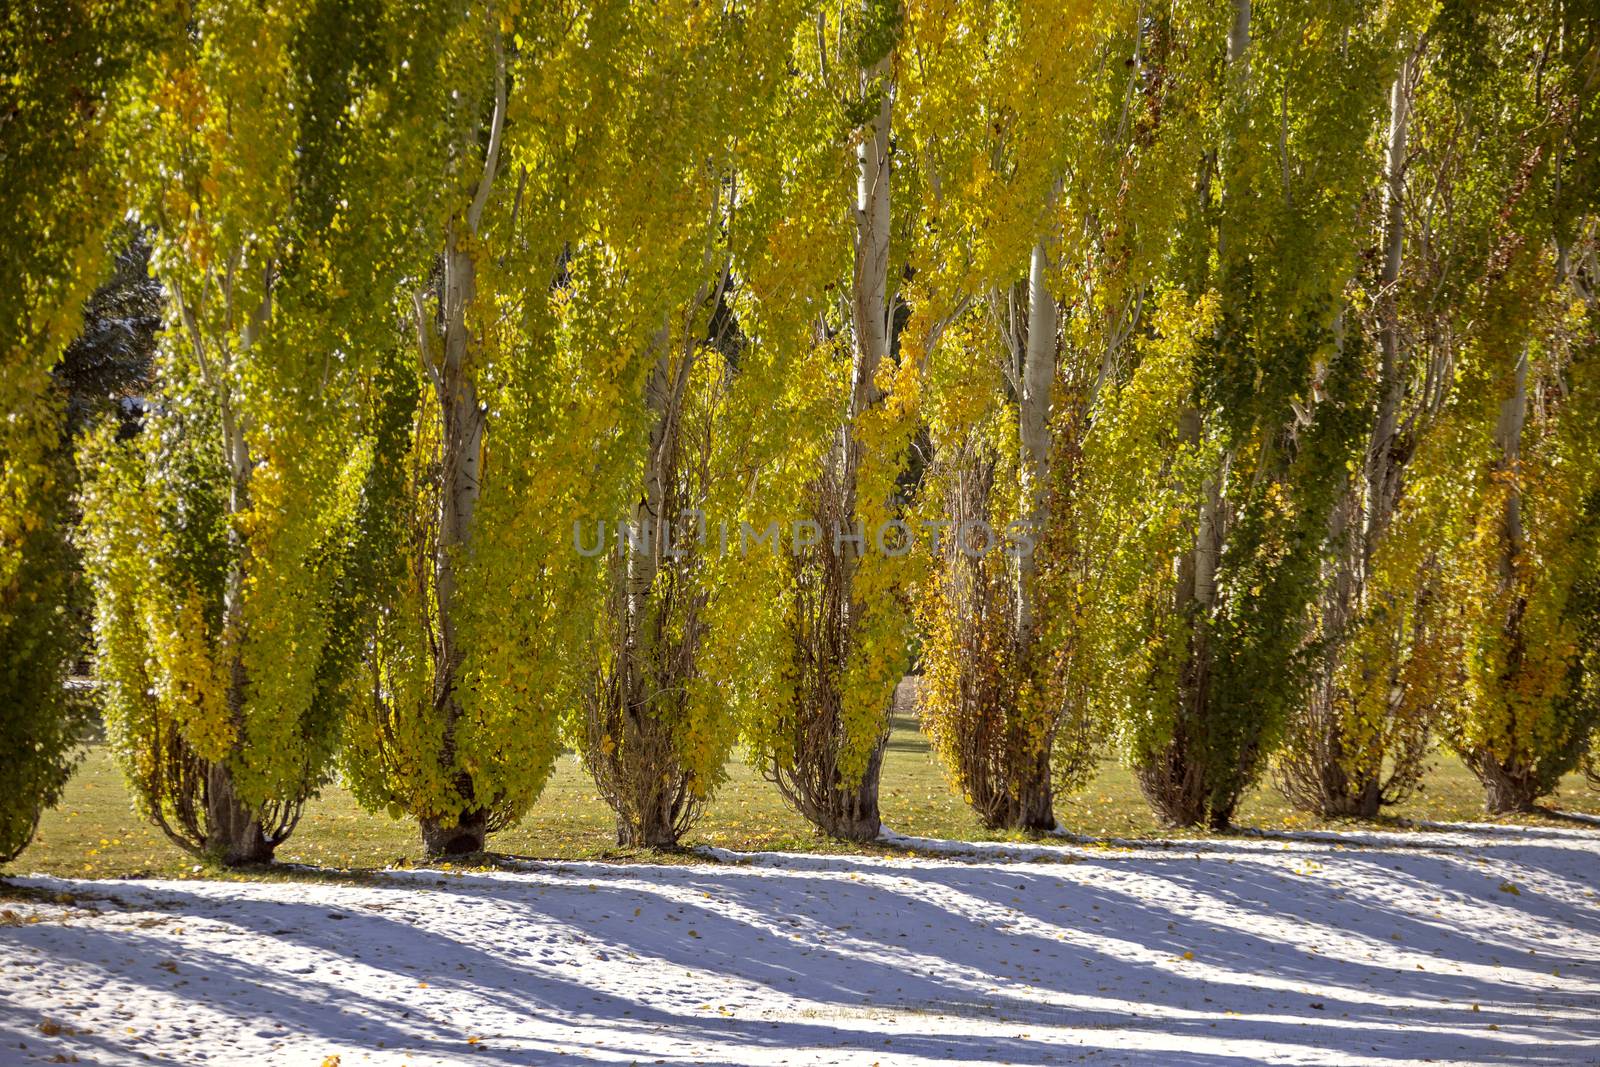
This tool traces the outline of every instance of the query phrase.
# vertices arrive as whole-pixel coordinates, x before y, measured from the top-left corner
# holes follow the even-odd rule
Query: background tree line
[[[1478,774],[1491,812],[1525,811],[1584,759],[1600,726],[1600,173],[1600,12],[1580,0],[1282,0],[730,1],[208,0],[167,4],[53,0],[11,6],[0,21],[5,287],[0,482],[0,856],[16,855],[68,777],[90,713],[62,685],[87,636],[108,735],[145,813],[182,847],[230,864],[268,861],[315,792],[337,774],[366,806],[417,820],[430,855],[473,852],[535,802],[564,744],[579,752],[626,843],[670,847],[693,824],[741,744],[794,807],[830,835],[872,839],[892,691],[915,657],[924,674],[922,720],[953,782],[990,827],[1050,831],[1056,803],[1117,752],[1166,823],[1226,828],[1243,793],[1266,775],[1308,812],[1370,816],[1411,793],[1441,742]],[[1036,551],[970,556],[952,536],[894,555],[828,536],[799,553],[716,554],[694,537],[695,514],[761,527],[807,516],[829,531],[900,521],[1030,523]],[[644,550],[591,556],[572,549],[572,521],[624,517]]]

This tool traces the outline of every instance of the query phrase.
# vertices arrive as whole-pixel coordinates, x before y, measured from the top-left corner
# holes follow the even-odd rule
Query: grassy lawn
[[[133,812],[127,791],[108,750],[91,748],[58,807],[44,814],[36,841],[8,870],[82,877],[191,874],[194,861]],[[340,870],[365,869],[418,861],[420,850],[414,824],[362,811],[337,783],[308,805],[300,826],[277,854],[282,861]],[[575,757],[565,755],[538,803],[519,825],[491,838],[492,847],[503,854],[545,858],[629,858],[635,854],[615,848],[613,819]],[[886,826],[910,835],[964,839],[991,838],[949,786],[913,720],[897,716],[882,778],[882,807]],[[735,759],[727,781],[685,843],[706,843],[730,848],[829,851],[852,851],[816,834],[746,762]],[[1186,837],[1158,827],[1128,770],[1109,760],[1087,790],[1058,804],[1058,816],[1067,830],[1097,837]],[[1439,753],[1421,794],[1381,821],[1388,828],[1398,820],[1483,820],[1482,792],[1475,778],[1451,755]],[[1311,828],[1322,824],[1292,810],[1274,789],[1264,785],[1242,803],[1238,824],[1247,828]],[[1568,810],[1600,814],[1600,794],[1574,774],[1548,804]]]

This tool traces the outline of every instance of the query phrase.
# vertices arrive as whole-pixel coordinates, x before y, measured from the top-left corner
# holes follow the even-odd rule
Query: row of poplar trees
[[[142,809],[180,846],[231,864],[268,861],[316,792],[336,774],[366,807],[417,820],[429,854],[471,853],[530,809],[564,745],[577,750],[628,844],[670,846],[694,823],[740,744],[799,813],[839,838],[874,838],[891,698],[916,649],[924,726],[955,784],[990,827],[1044,830],[1106,752],[1120,752],[1165,823],[1221,827],[1264,775],[1307,811],[1368,816],[1411,793],[1441,740],[1480,777],[1492,812],[1526,810],[1582,761],[1600,718],[1599,14],[1591,0],[658,0],[54,0],[8,5],[0,23],[4,459],[0,479],[0,856],[14,856],[64,784],[87,714],[64,690],[82,599],[92,603],[93,662],[108,735]],[[139,425],[69,435],[55,369],[128,226],[147,239],[165,313]],[[826,532],[800,551],[723,551],[716,527],[786,530],[799,517]],[[1031,529],[1034,552],[971,551],[976,520]],[[572,524],[610,539],[624,522],[633,551],[578,552]]]

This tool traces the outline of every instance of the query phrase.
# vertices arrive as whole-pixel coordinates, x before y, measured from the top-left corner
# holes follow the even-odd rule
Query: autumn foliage
[[[1047,832],[1103,759],[1123,759],[1164,823],[1227,828],[1244,794],[1266,779],[1318,816],[1370,816],[1410,795],[1443,745],[1480,776],[1491,812],[1528,811],[1592,756],[1600,720],[1600,117],[1593,5],[1280,0],[932,0],[524,3],[519,0],[189,0],[156,19],[137,4],[22,5],[0,17],[8,284],[0,295],[0,758],[0,857],[17,854],[66,780],[88,719],[63,686],[78,656],[90,659],[106,731],[144,812],[184,848],[231,864],[269,861],[309,798],[336,775],[365,806],[416,822],[429,855],[476,853],[532,807],[564,751],[580,758],[628,846],[675,847],[710,801],[736,748],[820,831],[857,842],[881,836],[878,792],[894,692],[907,670],[921,674],[919,717],[953,786],[992,830]],[[69,441],[55,369],[124,230],[148,242],[164,318],[138,414]]]

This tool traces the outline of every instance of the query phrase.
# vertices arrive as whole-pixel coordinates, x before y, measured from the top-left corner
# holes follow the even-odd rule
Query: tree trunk
[[[643,533],[642,543],[627,555],[624,574],[623,633],[618,668],[617,711],[627,722],[617,743],[626,747],[616,768],[617,838],[619,846],[675,848],[681,831],[680,806],[685,793],[669,733],[658,719],[657,696],[664,685],[686,684],[687,680],[659,678],[663,599],[656,586],[670,538],[669,489],[677,466],[682,400],[694,359],[694,346],[687,343],[675,374],[672,367],[669,331],[665,327],[656,338],[657,358],[646,385],[646,405],[652,417],[641,495],[633,510],[633,528]],[[705,297],[703,289],[691,307],[698,307]]]
[[[271,863],[276,844],[263,827],[258,813],[238,798],[226,758],[205,766],[205,850],[216,861],[228,866]],[[244,587],[251,549],[238,522],[229,522],[227,535],[230,546],[230,560],[225,580],[223,600],[223,634],[231,658],[227,702],[236,733],[234,750],[244,743],[243,728],[249,680],[242,656]],[[228,514],[236,519],[250,507],[250,480],[253,469],[247,435],[247,422],[237,409],[227,379],[210,379],[212,388],[218,392],[225,455],[230,475]],[[271,315],[271,271],[264,278],[265,296],[240,330],[239,350],[242,355],[254,346]],[[197,328],[191,326],[205,376],[210,377]],[[224,345],[224,375],[230,370],[231,361]],[[225,299],[232,301],[231,287]]]
[[[1039,834],[1054,832],[1057,824],[1053,809],[1053,788],[1050,751],[1048,746],[1024,769],[1017,786],[1017,794],[1011,828]]]
[[[879,790],[882,766],[887,740],[886,736],[876,747],[859,782],[853,788],[836,781],[826,810],[817,814],[818,825],[829,835],[838,839],[859,842],[871,841],[878,838],[882,830],[879,803]]]
[[[1491,757],[1477,761],[1477,770],[1485,788],[1485,809],[1488,813],[1496,815],[1527,813],[1535,811],[1537,797],[1532,775],[1508,769]]]
[[[206,851],[217,862],[230,867],[272,863],[276,843],[267,836],[258,815],[237,797],[231,772],[224,763],[212,763],[207,766],[205,783]]]
[[[1230,463],[1226,454],[1202,486],[1195,514],[1196,531],[1192,549],[1179,557],[1174,594],[1174,608],[1189,619],[1190,631],[1185,658],[1177,680],[1177,721],[1171,742],[1160,752],[1146,754],[1135,772],[1145,796],[1165,824],[1178,827],[1191,826],[1207,820],[1215,829],[1227,826],[1233,806],[1212,811],[1210,783],[1203,750],[1205,735],[1210,729],[1210,673],[1209,618],[1215,603],[1215,576],[1222,545],[1222,485]],[[1232,77],[1248,77],[1251,0],[1233,0],[1226,59]],[[1191,405],[1178,414],[1177,438],[1184,445],[1199,446],[1204,438],[1203,412]],[[1225,228],[1219,220],[1216,234],[1217,260],[1226,265]],[[1220,195],[1225,205],[1228,193],[1225,182]],[[1220,155],[1212,158],[1221,170]]]
[[[1250,40],[1251,0],[1233,0],[1233,21],[1229,31],[1227,59],[1230,65],[1242,62],[1248,63],[1246,54]]]
[[[479,808],[462,814],[459,818],[424,817],[419,820],[425,855],[429,859],[441,859],[484,852],[487,829],[487,813]]]
[[[1353,780],[1344,764],[1346,729],[1340,708],[1345,694],[1333,677],[1345,657],[1350,630],[1363,617],[1371,561],[1391,521],[1398,500],[1406,457],[1398,446],[1399,417],[1411,364],[1411,351],[1400,349],[1396,289],[1403,265],[1405,219],[1403,198],[1409,121],[1411,60],[1408,52],[1391,86],[1389,131],[1386,159],[1384,259],[1377,302],[1381,351],[1376,413],[1366,446],[1362,483],[1350,487],[1331,515],[1328,535],[1335,554],[1321,600],[1321,629],[1327,645],[1321,660],[1321,675],[1299,713],[1299,729],[1305,733],[1305,758],[1283,772],[1296,780],[1283,790],[1296,806],[1327,817],[1375,817],[1384,791],[1380,770]]]
[[[840,434],[840,524],[853,531],[858,523],[857,489],[862,447],[857,436],[860,418],[878,398],[874,377],[888,353],[890,327],[887,304],[891,201],[890,134],[893,99],[888,84],[882,84],[878,112],[864,131],[857,149],[857,194],[854,209],[854,261],[851,296],[854,343],[847,421]],[[813,821],[830,836],[853,841],[875,840],[881,829],[877,792],[886,737],[877,744],[858,783],[846,784],[833,770],[833,784],[824,791],[819,809],[810,813]],[[862,547],[852,542],[838,545],[838,610],[843,613],[841,631],[849,635],[862,610],[854,596],[854,577]],[[889,57],[861,73],[861,90],[864,96],[888,73]],[[845,736],[833,739],[834,752],[827,757],[832,762]],[[840,651],[848,656],[852,641],[847,637]],[[837,698],[822,702],[825,710],[837,704]],[[832,541],[834,531],[824,530],[824,541]]]
[[[458,572],[471,550],[472,524],[481,489],[485,415],[477,397],[467,316],[476,297],[475,249],[484,211],[495,179],[506,110],[506,80],[503,44],[495,35],[495,100],[482,172],[464,219],[453,218],[447,227],[439,305],[443,328],[442,349],[436,361],[431,354],[420,296],[417,305],[420,357],[433,383],[441,422],[441,473],[438,525],[432,563],[439,638],[434,669],[432,700],[434,712],[444,717],[441,765],[447,771],[455,770],[456,730],[462,710],[455,690],[466,651],[459,636],[457,610]],[[451,851],[482,851],[488,812],[475,806],[474,785],[470,772],[458,771],[457,789],[468,806],[453,824],[432,815],[420,818],[424,849],[433,856],[443,847]]]
[[[472,252],[464,246],[464,239],[453,223],[448,231],[440,302],[444,327],[442,351],[432,372],[442,425],[440,442],[441,478],[433,573],[439,638],[432,693],[434,711],[444,717],[442,766],[453,769],[456,750],[455,733],[462,710],[455,690],[465,653],[459,634],[457,612],[458,572],[470,550],[473,517],[481,489],[481,464],[486,419],[477,398],[469,351],[470,339],[466,316],[475,297],[476,273]],[[432,856],[448,841],[456,851],[482,851],[486,814],[469,806],[459,817],[460,833],[454,833],[455,823],[435,817],[422,818],[424,849]],[[474,797],[470,775],[461,774],[457,787],[470,805]],[[476,842],[464,841],[476,829]]]
[[[1501,581],[1508,587],[1514,582],[1517,561],[1523,550],[1524,536],[1521,512],[1521,490],[1515,476],[1520,462],[1520,442],[1527,415],[1527,381],[1529,370],[1529,352],[1524,348],[1515,364],[1511,395],[1501,402],[1494,439],[1501,452],[1499,468],[1503,474],[1510,476],[1503,517],[1503,540],[1500,558]]]
[[[1036,541],[1048,519],[1046,497],[1050,443],[1049,419],[1056,358],[1057,336],[1056,306],[1047,284],[1048,259],[1044,238],[1039,239],[1032,252],[1029,277],[1029,310],[1019,409],[1019,430],[1022,459],[1020,472],[1022,513]],[[1036,561],[1031,552],[1018,557],[1017,598],[1017,639],[1026,648],[1032,641],[1034,626]]]
[[[1367,449],[1367,501],[1362,548],[1362,572],[1370,560],[1381,534],[1387,527],[1397,499],[1400,467],[1394,447],[1410,361],[1409,352],[1400,352],[1396,288],[1402,269],[1405,224],[1403,196],[1409,121],[1409,77],[1411,66],[1409,57],[1402,64],[1391,89],[1391,116],[1386,162],[1386,221],[1385,252],[1379,305],[1382,322],[1380,333],[1381,356],[1378,411]]]
[[[888,351],[887,279],[889,255],[891,174],[889,156],[892,97],[885,86],[877,113],[857,148],[857,195],[854,213],[854,259],[851,306],[854,341],[847,422],[841,435],[842,461],[843,521],[853,527],[857,512],[857,476],[861,455],[857,432],[860,418],[877,398],[875,376]],[[849,604],[855,560],[846,552],[843,561],[845,604]],[[887,58],[861,76],[863,94],[888,68]]]
[[[875,398],[873,378],[888,350],[887,281],[890,247],[891,176],[889,155],[893,97],[885,84],[877,114],[866,129],[857,150],[857,195],[855,209],[854,267],[852,281],[852,322],[856,341],[852,365],[852,386],[849,415],[852,425]],[[863,94],[890,69],[887,57],[861,76]]]
[[[1049,423],[1057,350],[1057,308],[1048,286],[1048,249],[1042,236],[1033,248],[1030,261],[1028,322],[1018,405],[1019,420],[1021,512],[1037,545],[1050,518],[1048,500],[1050,433]],[[1009,827],[1035,832],[1050,832],[1055,826],[1049,742],[1024,765],[1011,768],[1018,779],[1011,784],[1016,794],[1007,811]],[[1031,552],[1018,556],[1016,586],[1016,636],[1019,664],[1031,665],[1036,635],[1037,560]]]
[[[679,834],[674,816],[665,803],[668,798],[664,792],[658,795],[663,802],[637,813],[637,818],[629,818],[619,814],[616,820],[616,839],[619,847],[646,848],[661,850],[669,850],[678,847]]]

